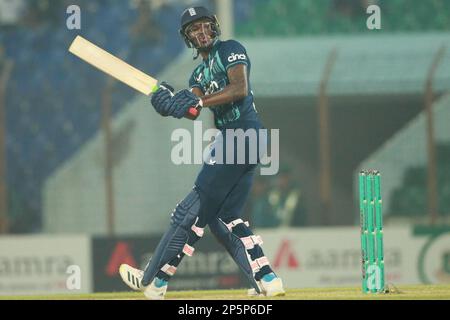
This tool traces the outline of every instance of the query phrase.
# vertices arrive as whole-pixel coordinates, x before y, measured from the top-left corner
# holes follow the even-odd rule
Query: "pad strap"
[[[161,272],[162,271],[167,274],[167,275],[172,276],[174,275],[177,269],[176,267],[168,264],[166,264],[161,268]]]
[[[204,233],[204,228],[197,227],[196,225],[199,219],[197,216],[195,223],[192,225],[191,229],[199,238],[203,237]]]
[[[247,221],[245,222],[241,219],[238,219],[234,220],[227,224],[226,225],[229,231],[232,232],[232,229],[239,224],[240,224],[244,223],[248,228],[249,226],[249,222]]]
[[[250,236],[241,238],[241,240],[245,246],[247,250],[253,249],[256,245],[262,245],[263,243],[261,236],[257,235],[252,235]]]
[[[251,261],[251,267],[254,273],[255,273],[259,272],[262,267],[268,265],[269,265],[269,261],[267,257],[265,256],[262,257]]]
[[[192,257],[193,254],[195,250],[194,247],[191,246],[187,244],[185,244],[183,248],[183,251],[182,252],[188,256]]]

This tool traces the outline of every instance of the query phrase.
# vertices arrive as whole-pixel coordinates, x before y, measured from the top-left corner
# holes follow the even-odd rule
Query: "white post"
[[[216,0],[216,12],[221,28],[222,34],[221,38],[225,41],[234,37],[234,25],[233,4],[233,0]]]

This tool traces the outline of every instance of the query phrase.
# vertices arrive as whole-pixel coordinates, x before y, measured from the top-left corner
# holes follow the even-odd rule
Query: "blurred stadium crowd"
[[[20,1],[0,0],[0,53],[14,61],[14,68],[8,85],[6,98],[7,130],[6,134],[8,197],[11,232],[30,232],[39,231],[41,227],[41,186],[46,177],[69,157],[99,129],[101,96],[97,101],[84,95],[91,87],[101,88],[105,86],[105,77],[100,73],[85,73],[79,67],[79,62],[67,55],[67,48],[77,32],[68,30],[65,23],[67,5],[76,4],[82,8],[82,25],[91,27],[80,30],[82,34],[119,55],[134,65],[152,74],[157,74],[180,52],[184,44],[178,40],[178,14],[186,5],[181,1],[173,1],[165,5],[161,1],[155,6],[149,5],[157,2],[135,1]],[[118,86],[113,92],[113,113],[118,112],[135,94],[123,86]]]
[[[309,35],[371,32],[360,26],[366,24],[367,16],[366,9],[370,5],[374,4],[382,7],[382,30],[390,32],[402,32],[448,30],[450,26],[450,2],[445,0],[431,0],[427,1],[413,0],[287,0],[281,1],[273,0],[256,1],[259,5],[253,7],[250,18],[237,26],[237,34],[248,36],[278,36]]]
[[[14,61],[14,68],[7,86],[6,102],[7,128],[6,137],[8,198],[10,229],[12,233],[39,232],[41,228],[41,188],[45,179],[99,129],[101,96],[96,101],[83,95],[92,88],[105,88],[105,77],[99,73],[84,74],[86,69],[80,69],[78,61],[67,57],[66,49],[78,31],[68,31],[65,24],[67,6],[77,3],[82,9],[82,25],[87,27],[81,33],[101,46],[105,46],[135,66],[152,74],[157,74],[180,53],[184,46],[178,35],[179,14],[187,5],[210,4],[209,1],[155,0],[148,1],[94,0],[49,1],[0,0],[0,73],[6,59]],[[254,37],[363,32],[360,26],[367,18],[364,8],[371,4],[383,3],[386,10],[383,16],[383,30],[395,32],[421,30],[450,30],[450,0],[380,0],[376,1],[366,0],[259,0],[243,1],[235,0],[234,12],[236,35]],[[256,183],[248,210],[254,225],[260,227],[293,226],[305,225],[301,190],[286,168],[273,182],[261,177]],[[117,113],[135,94],[124,86],[116,86],[113,93],[113,113]],[[85,78],[84,83],[75,80]]]
[[[252,191],[250,198],[246,206],[245,214],[247,218],[255,228],[299,227],[307,225],[306,204],[306,198],[303,193],[299,180],[295,178],[292,168],[284,164],[279,172],[275,177],[267,176],[257,176]]]
[[[426,166],[409,167],[406,171],[401,186],[393,191],[393,199],[390,210],[395,215],[401,217],[417,217],[422,216],[427,210],[427,205],[426,198],[422,196],[427,194],[426,184],[427,176],[427,170]],[[450,144],[446,144],[442,143],[437,145],[436,152],[438,156],[437,162],[438,192],[438,210],[442,215],[450,216]]]

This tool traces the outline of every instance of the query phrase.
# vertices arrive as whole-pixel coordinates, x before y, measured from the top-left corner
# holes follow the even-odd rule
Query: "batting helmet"
[[[193,22],[205,18],[209,19],[213,23],[212,28],[216,38],[221,35],[220,26],[216,16],[211,13],[208,9],[198,6],[200,7],[194,7],[188,8],[182,13],[180,27],[179,31],[185,42],[188,47],[191,48],[195,47],[194,43],[190,40],[186,33],[186,28]]]

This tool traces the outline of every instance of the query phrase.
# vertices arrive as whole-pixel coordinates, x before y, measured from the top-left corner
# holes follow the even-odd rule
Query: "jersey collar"
[[[220,39],[216,39],[213,43],[210,51],[206,60],[203,61],[207,61],[211,59],[211,57],[213,57],[217,51],[219,46],[221,42],[221,40]]]

